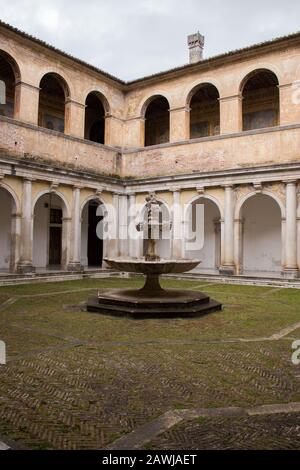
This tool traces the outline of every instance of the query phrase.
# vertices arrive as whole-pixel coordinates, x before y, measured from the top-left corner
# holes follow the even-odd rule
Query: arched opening
[[[159,213],[159,224],[165,224],[165,226],[161,225],[159,230],[158,237],[156,241],[156,246],[157,254],[163,259],[171,259],[171,229],[169,224],[171,219],[170,218],[170,213],[168,207],[164,203],[159,201],[160,210]],[[148,240],[147,238],[148,234],[146,228],[145,228],[143,236],[143,257],[146,254],[148,246]],[[147,212],[144,208],[143,219],[146,225],[147,222]],[[144,226],[147,227],[147,225]]]
[[[280,121],[280,116],[278,79],[273,72],[266,70],[258,70],[251,73],[244,82],[242,91],[243,101],[243,131],[271,127],[279,125]]]
[[[2,51],[0,51],[0,115],[12,118],[14,117],[15,109],[15,87],[17,78],[19,78],[19,73],[16,65],[13,60],[9,55]]]
[[[0,205],[1,209],[0,214],[0,270],[5,271],[14,270],[15,266],[15,242],[14,237],[15,231],[14,227],[15,219],[13,215],[16,211],[16,207],[15,202],[13,198],[9,192],[3,188],[0,188]]]
[[[272,197],[262,194],[258,194],[246,200],[241,209],[241,213],[243,240],[242,247],[243,273],[258,274],[281,273],[281,232],[281,210],[278,204]]]
[[[64,202],[61,197],[54,193],[46,193],[39,198],[36,203],[34,209],[33,232],[33,265],[37,268],[59,268],[67,264],[66,254],[67,250],[66,219],[66,207]]]
[[[220,211],[216,203],[209,199],[202,197],[193,202],[188,209],[187,218],[187,232],[191,243],[188,245],[190,249],[186,250],[185,255],[187,259],[198,259],[202,262],[197,268],[199,271],[211,273],[218,273],[221,263],[221,216]],[[203,230],[203,222],[204,224],[204,232],[200,232]],[[201,239],[203,242],[203,246],[201,246]]]
[[[203,84],[199,86],[192,92],[190,102],[190,139],[212,136],[220,134],[220,114],[219,93],[216,87],[210,84]]]
[[[157,145],[169,142],[170,129],[169,103],[167,99],[163,96],[159,96],[152,99],[148,105],[145,114],[145,146]]]
[[[105,109],[101,98],[98,93],[92,92],[87,96],[85,104],[86,105],[85,118],[85,139],[95,142],[103,144],[105,143]]]
[[[65,127],[65,103],[68,96],[69,95],[68,88],[63,78],[56,74],[52,73],[47,73],[42,79],[40,83],[39,106],[39,126],[52,130],[64,133]]]
[[[104,247],[103,238],[103,229],[100,223],[103,219],[105,214],[105,208],[99,199],[93,199],[86,203],[82,211],[81,240],[81,262],[82,266],[91,267],[102,267],[103,261],[103,251]]]

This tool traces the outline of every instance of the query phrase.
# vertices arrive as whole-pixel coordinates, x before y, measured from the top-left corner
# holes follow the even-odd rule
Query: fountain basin
[[[105,259],[104,260],[110,268],[116,269],[123,272],[138,273],[146,275],[158,275],[174,273],[174,274],[178,274],[190,271],[196,268],[201,262],[200,260],[164,260],[162,259],[158,261],[146,261],[142,259],[128,259],[124,258],[116,259]]]

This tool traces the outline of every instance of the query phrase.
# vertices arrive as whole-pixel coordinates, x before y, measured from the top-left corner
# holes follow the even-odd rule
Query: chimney
[[[198,30],[197,34],[193,34],[188,36],[189,58],[189,62],[192,63],[196,63],[202,60],[203,58],[203,51],[204,47],[205,37],[201,35]]]

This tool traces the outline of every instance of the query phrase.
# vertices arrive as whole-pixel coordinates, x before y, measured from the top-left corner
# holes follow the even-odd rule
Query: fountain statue
[[[173,289],[166,290],[161,287],[159,280],[161,274],[178,274],[187,272],[192,270],[200,264],[200,260],[191,260],[179,259],[173,260],[161,259],[157,252],[157,241],[163,229],[172,230],[172,222],[160,222],[160,205],[155,194],[151,193],[146,199],[146,221],[138,224],[136,229],[144,234],[147,241],[146,255],[142,259],[121,258],[111,259],[105,258],[105,262],[112,268],[122,272],[137,273],[145,275],[146,279],[144,286],[140,289],[122,289],[100,290],[97,296],[93,296],[88,299],[87,307],[88,311],[102,314],[131,316],[135,318],[195,317],[223,309],[222,305],[203,293],[198,291],[177,290]]]

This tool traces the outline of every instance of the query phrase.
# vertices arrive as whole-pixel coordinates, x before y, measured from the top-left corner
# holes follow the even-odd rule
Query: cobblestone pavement
[[[293,310],[297,298],[291,301],[289,324],[276,320],[268,338],[253,337],[244,342],[242,338],[213,340],[209,328],[230,328],[230,306],[223,313],[194,321],[141,323],[128,320],[101,319],[74,308],[65,308],[66,304],[81,305],[88,292],[42,298],[42,294],[21,303],[8,304],[0,313],[0,339],[5,339],[10,346],[9,362],[0,368],[0,439],[14,441],[22,447],[36,449],[105,449],[122,437],[150,423],[171,410],[235,407],[245,407],[268,404],[286,404],[300,401],[300,370],[291,363],[291,344],[297,317]],[[212,418],[186,419],[150,440],[145,446],[158,449],[239,448],[299,448],[300,413],[287,413],[274,416],[236,417],[221,416]],[[228,291],[223,294],[231,301],[236,300],[236,293],[231,297]],[[253,317],[250,327],[255,328],[259,319]],[[251,296],[245,288],[244,292],[251,303]],[[264,299],[269,291],[262,289]],[[280,333],[276,339],[271,338],[276,332]],[[287,303],[285,296],[280,302]],[[141,438],[140,448],[145,444]]]
[[[226,417],[212,418],[200,418],[197,420],[187,421],[175,426],[167,432],[162,434],[151,442],[146,448],[175,450],[284,450],[300,450],[300,413],[295,413],[289,414],[285,414],[250,417],[230,418]]]

